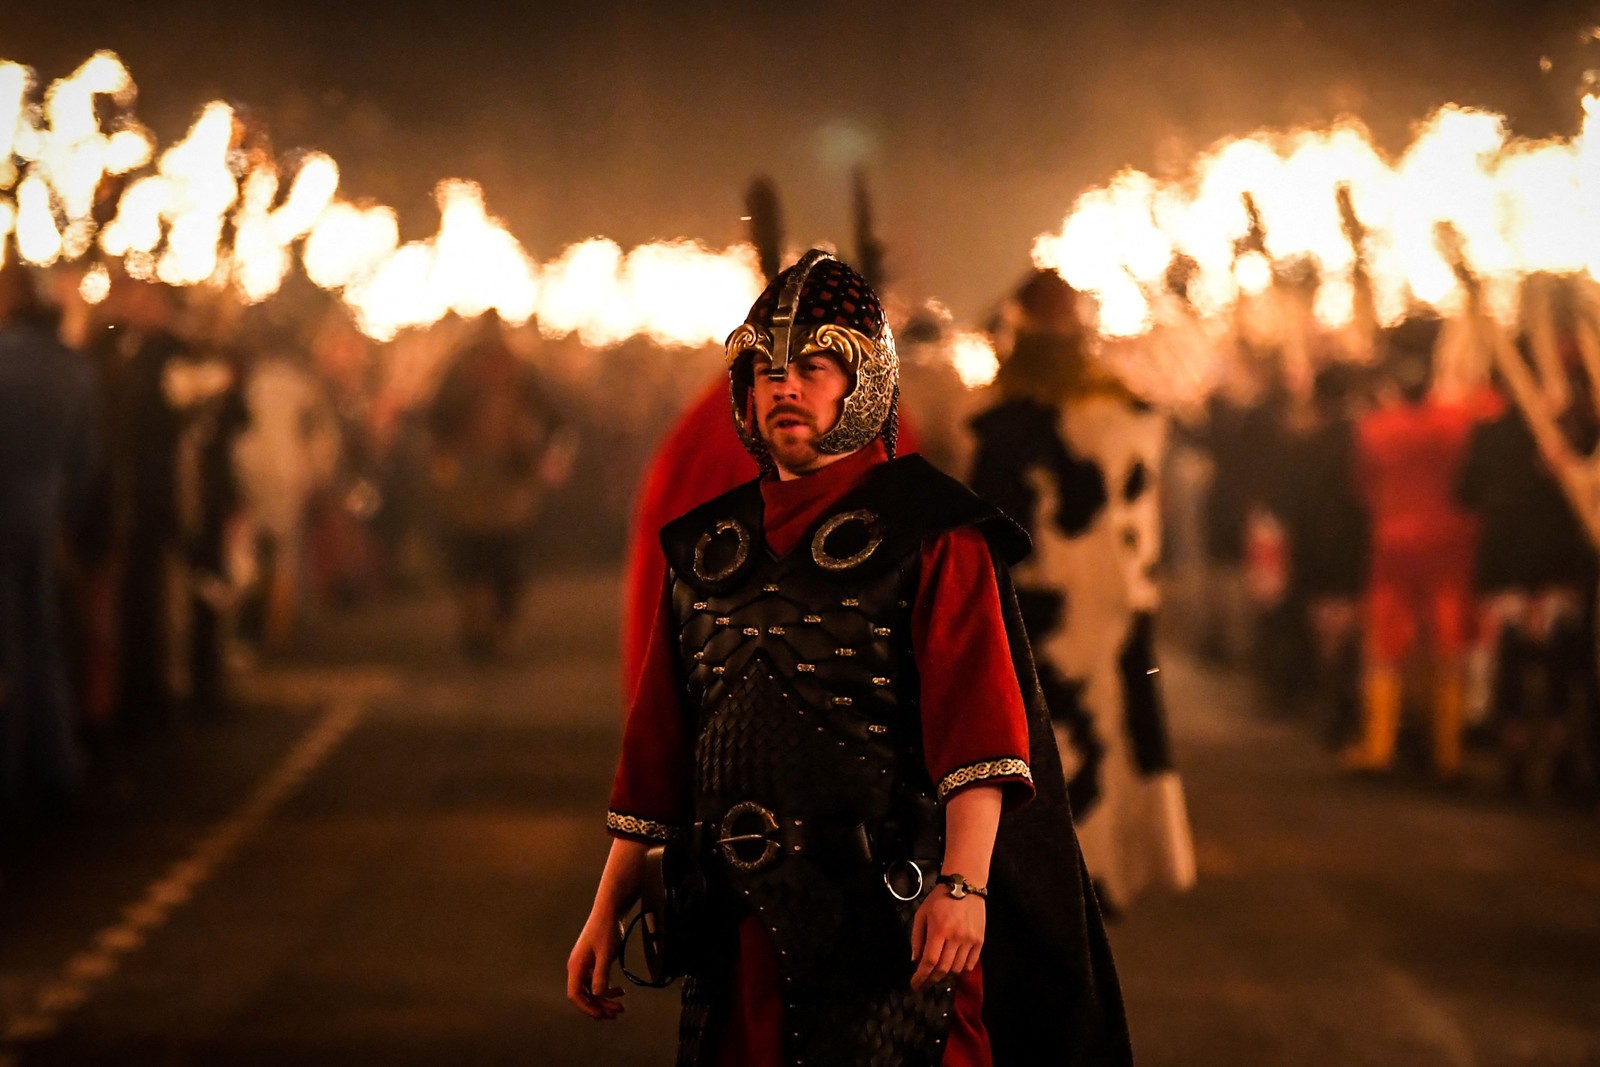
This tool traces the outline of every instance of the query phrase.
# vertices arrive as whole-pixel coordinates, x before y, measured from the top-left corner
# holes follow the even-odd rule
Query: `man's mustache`
[[[809,412],[797,406],[779,403],[768,414],[765,421],[768,428],[772,428],[776,421],[781,418],[788,417],[798,418],[809,426],[815,429],[815,423]]]

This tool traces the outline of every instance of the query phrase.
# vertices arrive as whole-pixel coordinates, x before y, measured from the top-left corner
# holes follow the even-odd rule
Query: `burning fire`
[[[441,218],[433,238],[402,244],[395,210],[341,197],[337,162],[315,151],[283,163],[261,148],[228,105],[211,102],[182,140],[161,151],[133,114],[136,86],[116,55],[102,51],[40,94],[30,69],[0,60],[0,257],[10,244],[30,264],[119,259],[131,277],[231,289],[246,304],[271,298],[294,270],[342,299],[362,332],[382,342],[453,315],[470,318],[492,311],[512,325],[535,321],[541,333],[599,347],[642,335],[664,346],[715,342],[761,289],[757,255],[745,244],[715,251],[693,241],[660,242],[626,250],[604,237],[583,241],[540,264],[491,213],[477,184],[451,178],[434,191]],[[1583,132],[1570,140],[1519,142],[1499,115],[1450,106],[1432,115],[1398,159],[1386,158],[1360,123],[1349,119],[1323,130],[1265,131],[1215,144],[1180,181],[1129,170],[1079,197],[1058,233],[1037,237],[1033,258],[1097,300],[1100,333],[1108,340],[1140,338],[1155,330],[1212,331],[1252,320],[1303,295],[1305,325],[1333,331],[1393,323],[1418,305],[1452,315],[1465,304],[1463,269],[1474,278],[1485,309],[1505,322],[1517,317],[1523,280],[1539,272],[1600,277],[1600,99],[1585,98]],[[960,334],[947,346],[952,364],[971,388],[994,379],[994,348],[978,334]],[[79,287],[86,299],[104,300],[113,275],[96,261]]]
[[[87,305],[97,305],[103,302],[109,294],[111,283],[110,275],[103,264],[95,264],[86,271],[80,280],[79,294]]]
[[[987,337],[981,334],[963,331],[956,334],[950,342],[950,361],[959,379],[966,388],[975,389],[990,385],[995,379],[999,370],[999,363],[994,346]]]
[[[1267,131],[1217,144],[1203,154],[1183,180],[1164,182],[1133,169],[1080,196],[1058,232],[1036,238],[1033,259],[1097,299],[1101,335],[1110,338],[1138,337],[1180,315],[1222,322],[1280,284],[1305,278],[1315,321],[1324,329],[1393,324],[1418,304],[1450,316],[1461,309],[1467,293],[1440,235],[1446,229],[1458,236],[1462,263],[1482,284],[1487,309],[1504,322],[1516,318],[1521,281],[1535,273],[1600,276],[1600,97],[1585,98],[1583,132],[1573,140],[1516,141],[1500,115],[1450,105],[1421,125],[1410,147],[1396,160],[1385,159],[1362,124],[1350,119],[1324,130]]]
[[[20,64],[0,60],[0,257],[10,235],[22,260],[40,266],[81,260],[92,253],[121,262],[130,276],[180,286],[231,287],[246,304],[275,295],[297,263],[313,284],[339,294],[363,333],[383,342],[453,314],[469,318],[493,311],[513,326],[534,320],[547,336],[577,335],[586,345],[611,345],[640,334],[664,345],[690,346],[720,341],[728,323],[737,320],[762,287],[756,255],[743,244],[717,252],[692,241],[659,242],[625,251],[603,238],[581,242],[541,267],[488,209],[481,189],[473,182],[451,179],[436,187],[441,223],[432,239],[400,245],[397,214],[387,206],[353,203],[338,196],[339,167],[320,152],[303,155],[287,181],[276,160],[248,145],[245,126],[225,103],[209,103],[184,139],[157,155],[154,139],[132,116],[135,84],[116,55],[100,51],[71,75],[51,84],[38,105],[32,72]],[[112,275],[98,262],[86,273],[79,291],[93,303],[106,298]],[[97,198],[106,194],[108,177],[122,184],[106,225],[96,224]]]
[[[454,312],[470,319],[495,309],[505,321],[521,324],[533,315],[537,290],[536,267],[516,240],[496,221],[487,215],[480,188],[467,181],[446,181],[435,191],[441,212],[441,229],[431,241],[407,244],[383,259],[371,273],[345,288],[344,295],[364,333],[388,341],[405,328],[426,325]]]

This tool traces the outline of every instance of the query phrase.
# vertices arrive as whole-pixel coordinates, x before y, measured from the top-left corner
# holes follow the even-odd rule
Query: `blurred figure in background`
[[[1108,910],[1125,906],[1146,887],[1188,888],[1196,874],[1182,786],[1174,770],[1152,644],[1160,592],[1153,573],[1160,557],[1160,510],[1157,480],[1165,450],[1166,420],[1091,362],[1076,311],[1076,295],[1055,272],[1038,271],[1015,294],[1019,322],[994,386],[1000,400],[971,423],[977,442],[970,484],[1031,533],[1035,554],[1015,569],[1019,600],[1069,781],[1069,796],[1086,862]]]
[[[1361,596],[1366,584],[1370,535],[1366,507],[1355,482],[1356,462],[1355,420],[1360,409],[1360,372],[1349,364],[1336,363],[1323,367],[1315,376],[1307,419],[1290,439],[1284,467],[1295,476],[1283,479],[1279,496],[1286,531],[1289,560],[1288,603],[1305,635],[1304,661],[1310,672],[1323,730],[1333,744],[1342,746],[1350,740],[1360,716]]]
[[[10,820],[26,790],[50,809],[72,804],[82,785],[83,770],[58,597],[57,551],[90,490],[94,471],[98,418],[94,376],[89,361],[57,342],[54,317],[42,306],[23,267],[13,261],[0,269],[0,823]]]
[[[243,388],[245,357],[231,342],[231,322],[211,322],[194,345],[195,358],[175,365],[169,392],[184,415],[185,424],[178,451],[179,511],[184,548],[185,586],[187,592],[186,663],[187,694],[192,707],[201,714],[214,715],[226,709],[225,643],[241,587],[229,553],[243,503],[234,459],[237,442],[249,427],[249,412]]]
[[[1204,420],[1187,435],[1211,460],[1211,473],[1202,508],[1203,537],[1206,559],[1203,582],[1205,615],[1201,622],[1200,652],[1212,662],[1233,666],[1260,665],[1256,639],[1262,597],[1271,597],[1272,590],[1261,588],[1262,550],[1273,530],[1265,512],[1274,450],[1281,442],[1283,395],[1278,374],[1267,355],[1243,348],[1227,365],[1231,377],[1207,399]]]
[[[93,306],[83,303],[73,285],[61,294],[62,301],[76,300],[81,307],[74,316],[82,336],[83,357],[90,367],[98,402],[96,442],[90,488],[72,539],[72,566],[66,573],[68,628],[73,673],[87,742],[91,747],[108,738],[116,723],[119,698],[119,613],[125,509],[123,479],[127,476],[128,458],[117,455],[119,407],[117,396],[124,359],[117,344],[119,330],[110,320],[110,300]]]
[[[263,324],[251,339],[255,352],[242,390],[249,423],[234,445],[234,459],[243,497],[254,524],[261,571],[260,637],[263,648],[283,652],[294,640],[302,608],[307,527],[314,498],[331,483],[342,450],[338,424],[325,387],[308,366],[305,352],[292,333]]]
[[[1378,407],[1361,419],[1357,429],[1358,480],[1371,517],[1371,567],[1366,599],[1367,644],[1364,674],[1364,721],[1360,739],[1343,753],[1346,768],[1359,771],[1386,771],[1393,763],[1405,691],[1403,669],[1419,644],[1428,655],[1433,767],[1439,779],[1451,779],[1459,775],[1465,700],[1464,661],[1472,612],[1471,579],[1476,533],[1476,521],[1456,503],[1455,492],[1466,442],[1480,414],[1469,404],[1442,401],[1430,394],[1440,325],[1437,319],[1416,317],[1386,332],[1386,385]]]
[[[1491,649],[1492,676],[1487,724],[1499,743],[1508,788],[1540,795],[1550,789],[1564,763],[1568,785],[1583,776],[1573,766],[1596,701],[1592,620],[1596,574],[1596,554],[1518,406],[1508,403],[1500,416],[1477,426],[1470,439],[1457,485],[1457,500],[1477,516],[1482,526],[1473,569],[1474,588],[1482,600],[1483,640]],[[1568,439],[1582,455],[1592,451],[1596,442],[1593,400],[1585,389],[1587,375],[1568,375],[1576,394],[1562,419]],[[1578,353],[1568,348],[1569,365]]]
[[[531,365],[520,359],[503,340],[498,320],[490,316],[477,340],[461,351],[445,372],[429,411],[434,489],[448,567],[459,594],[462,649],[475,660],[502,654],[526,583],[530,543],[545,488],[564,479],[571,453],[562,437],[556,411],[545,394]]]
[[[378,591],[386,570],[382,541],[374,532],[385,504],[382,444],[393,431],[393,412],[374,405],[370,340],[361,334],[348,312],[337,306],[325,309],[308,345],[314,371],[327,391],[340,443],[338,462],[329,481],[317,495],[310,518],[308,544],[310,584],[320,598],[343,604],[352,604]]]
[[[172,393],[175,374],[190,352],[176,332],[177,296],[168,286],[121,276],[116,279],[106,304],[110,327],[100,335],[112,369],[114,411],[110,454],[118,581],[116,663],[118,724],[136,732],[166,721],[174,709],[173,593],[182,545],[178,498],[178,457],[184,417]]]
[[[1302,479],[1290,461],[1294,453],[1293,426],[1298,405],[1290,386],[1289,349],[1272,346],[1246,350],[1245,357],[1253,361],[1261,391],[1247,418],[1245,474],[1249,504],[1244,523],[1244,571],[1247,600],[1248,663],[1271,702],[1281,707],[1293,704],[1303,691],[1304,616],[1291,597],[1291,550],[1287,519],[1290,499]]]

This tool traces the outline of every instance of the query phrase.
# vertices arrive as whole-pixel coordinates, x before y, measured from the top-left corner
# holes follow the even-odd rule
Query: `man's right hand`
[[[580,1010],[597,1020],[613,1020],[625,1010],[619,999],[625,995],[622,988],[611,985],[611,968],[620,951],[621,934],[616,921],[599,916],[591,916],[579,937],[568,960],[567,993],[569,1000]]]

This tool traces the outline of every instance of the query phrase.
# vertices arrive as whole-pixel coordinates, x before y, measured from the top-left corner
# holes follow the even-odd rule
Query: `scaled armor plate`
[[[762,922],[776,947],[784,995],[786,1063],[935,1065],[941,1057],[953,1002],[952,982],[919,994],[911,993],[910,929],[917,902],[931,889],[942,849],[942,815],[922,750],[917,677],[909,634],[923,544],[943,530],[972,524],[985,532],[1002,560],[1027,550],[1022,532],[917,456],[882,464],[858,490],[842,497],[786,557],[776,560],[765,546],[759,485],[753,482],[692,512],[663,530],[688,708],[695,719],[695,803],[702,844],[729,896]],[[722,976],[707,972],[686,986],[681,1063],[697,1063]],[[781,843],[780,855],[769,857],[766,836]],[[716,840],[733,838],[731,857]]]
[[[916,542],[887,544],[870,509],[855,509],[826,520],[785,559],[745,546],[760,539],[758,514],[732,512],[682,536],[687,570],[673,579],[672,604],[679,625],[682,672],[696,725],[695,762],[696,818],[716,876],[745,913],[757,914],[778,953],[785,1012],[785,1057],[791,1063],[938,1064],[953,999],[953,982],[919,994],[910,991],[910,926],[920,895],[933,885],[942,821],[923,755],[909,627],[919,559]],[[891,895],[883,877],[890,866],[906,901]]]

